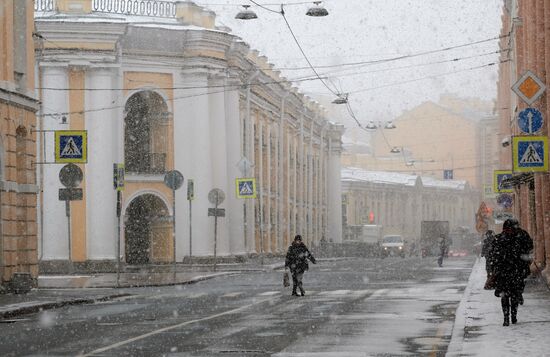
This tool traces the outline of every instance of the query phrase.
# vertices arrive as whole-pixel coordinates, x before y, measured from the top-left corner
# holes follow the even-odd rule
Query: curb
[[[77,298],[68,300],[56,301],[48,301],[40,303],[35,303],[31,302],[26,306],[22,306],[11,310],[1,311],[0,309],[0,319],[5,319],[27,314],[35,313],[40,311],[45,310],[53,309],[65,306],[86,304],[90,304],[107,301],[122,297],[127,297],[133,295],[125,293],[126,294],[117,294],[105,296],[100,297],[91,299],[87,298]]]
[[[459,356],[463,348],[464,337],[467,315],[466,306],[474,287],[474,281],[471,277],[481,265],[479,256],[473,266],[469,277],[468,282],[455,314],[455,322],[454,322],[450,341],[447,349],[446,356]]]
[[[76,305],[91,304],[113,300],[119,298],[133,296],[133,297],[142,296],[128,293],[120,293],[116,294],[108,295],[95,298],[77,298],[65,300],[55,301],[33,302],[21,303],[19,307],[9,310],[7,309],[3,311],[1,306],[0,308],[0,321],[23,315],[35,313],[45,310],[49,310],[67,306]],[[164,286],[187,285],[215,278],[221,276],[230,275],[234,275],[234,273],[218,273],[220,274],[213,275],[199,276],[189,280],[175,283],[161,284],[149,284],[141,286],[121,286],[121,288],[156,286]],[[66,288],[66,290],[71,290],[76,288]],[[109,285],[108,288],[117,289]],[[93,287],[96,288],[103,288],[101,287]]]

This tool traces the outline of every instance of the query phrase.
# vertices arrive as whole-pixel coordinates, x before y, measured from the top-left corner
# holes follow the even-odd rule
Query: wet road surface
[[[18,322],[0,325],[0,356],[80,355],[85,356],[292,356],[302,357],[311,356],[387,356],[391,355],[444,356],[452,331],[454,316],[474,261],[472,257],[447,259],[441,269],[433,258],[407,257],[382,259],[352,259],[321,261],[307,272],[304,278],[306,297],[291,297],[289,288],[282,288],[282,271],[250,272],[210,280],[191,285],[143,289],[139,295],[92,305],[70,306],[26,316]]]

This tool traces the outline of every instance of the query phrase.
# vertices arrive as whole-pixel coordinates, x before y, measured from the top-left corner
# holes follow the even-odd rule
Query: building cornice
[[[0,81],[0,101],[5,103],[19,107],[29,111],[35,112],[39,110],[40,106],[38,100],[34,98],[24,94],[9,89]]]

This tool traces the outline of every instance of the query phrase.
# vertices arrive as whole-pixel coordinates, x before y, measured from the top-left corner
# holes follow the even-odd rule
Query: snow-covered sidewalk
[[[447,356],[500,356],[550,356],[550,292],[543,282],[537,279],[528,282],[524,295],[525,304],[518,309],[518,325],[502,326],[503,318],[500,303],[500,299],[494,296],[494,290],[488,291],[483,289],[486,278],[485,262],[483,258],[477,260],[474,266],[466,289],[456,314],[456,319],[450,344],[448,350]]]

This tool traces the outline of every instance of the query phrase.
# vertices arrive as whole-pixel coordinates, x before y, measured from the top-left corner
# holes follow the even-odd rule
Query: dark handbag
[[[488,274],[484,287],[485,290],[492,290],[496,288],[496,278],[495,274]]]
[[[288,271],[285,271],[283,277],[283,286],[285,287],[289,287],[290,285],[289,279],[289,275]]]

